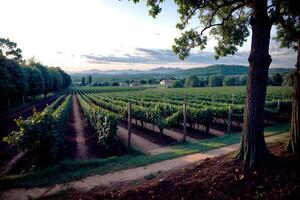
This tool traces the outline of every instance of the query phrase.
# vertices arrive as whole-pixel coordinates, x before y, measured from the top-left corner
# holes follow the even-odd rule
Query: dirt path
[[[22,152],[18,152],[6,165],[1,168],[0,169],[0,176],[4,175],[11,171],[18,162],[27,154],[28,150]]]
[[[183,134],[180,133],[173,130],[171,130],[166,128],[162,131],[164,132],[162,133],[178,141],[182,141],[183,138]],[[197,139],[189,137],[190,136],[186,136],[186,140],[191,143],[199,141]],[[144,123],[144,127],[150,130],[153,130],[153,125],[148,123]],[[159,130],[155,125],[154,130],[155,131],[159,133]],[[138,119],[138,124],[141,124],[139,120]]]
[[[162,148],[162,147],[147,140],[142,137],[141,137],[133,132],[131,134],[131,143],[132,147],[143,152],[143,153],[152,155],[160,153],[163,151],[166,152],[170,150],[170,149],[171,148],[167,147]],[[124,144],[127,145],[128,137],[128,130],[120,126],[118,126],[118,129],[117,134]]]
[[[180,157],[173,159],[160,162],[140,167],[122,170],[102,175],[94,175],[84,178],[80,180],[70,182],[67,187],[66,184],[58,184],[52,187],[38,188],[32,188],[28,189],[22,188],[14,189],[4,192],[0,194],[0,199],[4,199],[25,200],[29,195],[34,198],[42,196],[47,194],[48,195],[63,191],[69,188],[72,188],[76,190],[87,191],[93,188],[93,187],[103,185],[108,186],[113,183],[132,180],[138,179],[148,175],[152,173],[161,172],[178,168],[197,162],[202,161],[207,158],[211,158],[223,155],[229,153],[238,149],[240,144],[234,144],[228,146],[216,149],[201,153],[197,153]],[[269,143],[277,140],[281,138],[281,135],[274,135],[266,138],[266,142]]]
[[[80,108],[78,100],[76,95],[73,95],[72,98],[72,110],[73,116],[72,114],[73,119],[73,123],[72,125],[74,128],[76,135],[76,146],[77,148],[76,159],[85,160],[83,159],[88,159],[88,147],[86,144],[86,142],[84,134],[84,128],[83,117],[80,112]]]

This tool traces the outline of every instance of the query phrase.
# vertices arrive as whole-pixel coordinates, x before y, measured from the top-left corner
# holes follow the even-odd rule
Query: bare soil
[[[155,144],[162,146],[168,146],[173,145],[177,143],[177,141],[171,137],[163,134],[161,134],[155,131],[151,130],[147,128],[143,128],[140,126],[135,124],[135,122],[133,119],[132,127],[132,131],[137,135],[142,137]],[[128,123],[125,121],[120,121],[119,124],[122,127],[126,129],[128,128]]]
[[[82,109],[80,106],[76,95],[72,95],[72,109],[71,114],[69,120],[69,132],[66,136],[67,141],[69,141],[71,150],[69,153],[74,159],[83,160],[89,159],[92,158],[101,157],[101,153],[97,145],[96,134],[92,128],[89,125],[86,118],[85,117]]]
[[[210,138],[215,137],[216,137],[215,135],[208,133],[207,133],[204,131],[197,129],[191,128],[187,126],[186,128],[186,132],[187,136],[197,139],[197,140]],[[183,134],[183,126],[176,126],[172,127],[172,130],[176,130],[174,131],[179,132]]]
[[[57,199],[140,199],[144,200],[151,199],[219,199],[294,199],[300,199],[300,163],[292,158],[287,154],[283,152],[284,143],[278,142],[268,146],[273,154],[280,156],[277,163],[273,163],[262,168],[249,170],[240,161],[232,159],[233,154],[206,160],[201,163],[195,164],[185,168],[161,174],[157,173],[140,180],[112,185],[108,187],[106,186],[96,187],[88,192],[72,192],[63,196],[54,197]]]
[[[146,154],[151,154],[151,151],[161,148],[162,147],[149,141],[138,135],[133,131],[131,133],[131,146],[135,149],[139,150]],[[117,134],[119,138],[119,139],[123,141],[124,145],[128,145],[128,130],[120,126],[118,126]]]
[[[100,148],[97,139],[97,134],[93,128],[89,124],[79,103],[76,95],[73,95],[72,100],[72,109],[69,122],[69,127],[70,131],[66,138],[70,143],[69,145],[71,150],[65,152],[66,156],[73,155],[72,158],[82,160],[90,159],[95,158],[101,158],[108,157],[114,155],[122,155],[126,153],[126,147],[118,139],[114,145],[115,147],[113,152],[108,152]]]

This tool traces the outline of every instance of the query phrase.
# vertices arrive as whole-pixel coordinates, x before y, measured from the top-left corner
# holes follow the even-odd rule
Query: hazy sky
[[[174,67],[195,67],[218,63],[233,64],[247,64],[247,57],[250,46],[249,39],[236,55],[215,61],[213,55],[213,48],[216,43],[212,38],[206,49],[201,52],[194,50],[189,58],[185,61],[181,61],[172,53],[171,48],[174,38],[179,36],[179,31],[174,27],[178,19],[175,5],[169,0],[164,3],[162,12],[155,20],[148,15],[148,10],[144,3],[136,4],[131,3],[125,0],[10,0],[0,0],[1,9],[0,14],[1,24],[0,37],[8,38],[16,42],[23,51],[23,57],[28,58],[33,56],[43,63],[52,66],[59,66],[68,71],[77,71],[91,69],[107,70],[112,69],[146,69],[163,66]],[[293,50],[283,49],[278,49],[276,44],[271,40],[272,67],[292,67],[296,61],[296,56]],[[194,20],[192,26],[198,24]]]

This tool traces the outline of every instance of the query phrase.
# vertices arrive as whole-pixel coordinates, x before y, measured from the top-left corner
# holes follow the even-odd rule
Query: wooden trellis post
[[[186,140],[186,94],[184,94],[184,98],[183,109],[183,142],[187,141]]]
[[[227,128],[227,133],[230,133],[231,125],[232,112],[232,108],[230,106],[229,109],[228,113]]]
[[[25,98],[23,94],[22,96],[22,102],[24,106],[25,104]]]
[[[132,121],[131,110],[131,102],[128,102],[128,149],[132,148],[131,147],[131,125]]]
[[[11,110],[11,106],[9,98],[8,100],[8,106],[9,112]]]

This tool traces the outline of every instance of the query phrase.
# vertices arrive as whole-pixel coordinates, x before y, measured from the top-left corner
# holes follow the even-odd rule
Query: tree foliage
[[[185,83],[185,80],[183,79],[178,79],[180,80],[176,80],[172,83],[172,87],[177,88],[183,88]]]
[[[211,87],[222,86],[223,80],[223,76],[215,75],[209,77],[208,86]]]
[[[30,96],[34,96],[39,95],[44,93],[45,87],[45,81],[41,71],[37,68],[30,66],[28,66],[24,68],[26,70],[28,79],[29,88],[28,95]]]
[[[82,79],[81,84],[84,85],[86,84],[85,79],[85,77],[82,77]]]
[[[88,77],[88,84],[91,84],[92,82],[92,76],[90,74]]]
[[[0,102],[2,103],[10,99],[20,99],[24,96],[30,96],[35,97],[36,95],[45,94],[59,89],[68,87],[71,83],[71,78],[64,71],[59,68],[51,68],[44,65],[38,62],[33,58],[29,59],[27,63],[23,62],[22,59],[21,50],[17,48],[17,44],[7,39],[0,38],[0,88],[2,92],[0,94]]]
[[[249,70],[247,82],[247,94],[245,106],[242,141],[238,158],[242,159],[251,166],[257,165],[261,165],[266,159],[271,157],[265,144],[263,133],[264,111],[264,107],[268,77],[268,70],[272,60],[269,51],[269,44],[271,29],[272,25],[280,20],[284,14],[284,6],[286,1],[282,0],[193,0],[189,1],[179,0],[174,0],[179,14],[180,20],[176,27],[182,32],[181,37],[177,38],[173,47],[173,51],[182,59],[186,58],[189,54],[191,50],[195,48],[204,49],[208,41],[208,35],[216,40],[218,44],[214,47],[216,60],[221,56],[233,55],[238,51],[238,47],[242,46],[249,35],[249,29],[252,29],[251,47],[249,57]],[[145,0],[150,8],[149,14],[155,17],[161,12],[161,4],[165,0]],[[189,28],[190,21],[196,17],[199,22],[199,26],[191,28]],[[141,0],[131,0],[136,3]]]
[[[195,75],[191,75],[193,76],[189,76],[186,80],[185,85],[187,87],[197,87],[199,86],[199,82],[200,82],[198,77]]]
[[[295,64],[296,68],[294,72],[291,76],[291,80],[293,87],[292,103],[291,122],[290,137],[286,147],[286,150],[295,155],[300,155],[300,123],[299,125],[300,117],[300,58],[300,54],[299,50],[300,42],[300,2],[296,0],[287,0],[282,2],[281,11],[281,15],[279,19],[276,23],[277,27],[277,34],[275,38],[279,43],[281,47],[293,48],[293,49],[297,50],[297,63]]]
[[[281,86],[283,81],[283,79],[281,75],[277,73],[275,74],[273,74],[272,77],[272,85],[279,86]]]
[[[225,78],[224,76],[223,82],[223,86],[235,86],[239,85],[239,81],[238,77],[236,77],[226,76]]]
[[[0,59],[1,57],[5,57],[11,59],[12,59],[18,62],[22,62],[22,52],[20,48],[18,48],[16,43],[8,39],[0,38]]]

